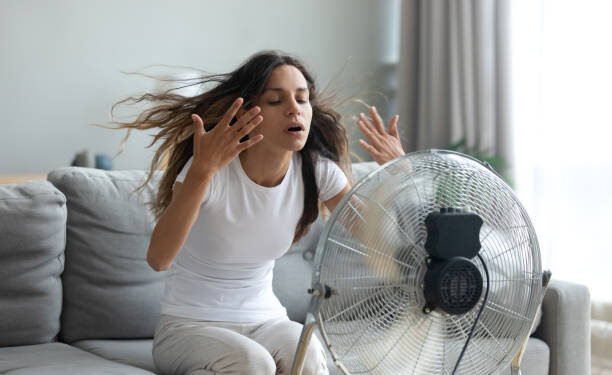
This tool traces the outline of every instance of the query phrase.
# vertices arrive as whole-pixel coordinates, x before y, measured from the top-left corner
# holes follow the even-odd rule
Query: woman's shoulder
[[[324,165],[330,163],[338,164],[334,161],[334,160],[329,157],[325,156],[322,154],[314,154],[312,158],[314,166],[315,165]],[[294,152],[293,159],[293,160],[301,165],[302,160],[302,156],[301,152]]]
[[[315,165],[316,169],[323,171],[332,169],[333,170],[340,170],[338,163],[330,158],[323,155],[319,155],[316,159],[315,161]]]
[[[317,154],[312,157],[312,161],[315,172],[317,176],[328,173],[341,172],[341,169],[338,163],[329,157],[325,156],[321,154]],[[302,164],[302,156],[300,152],[295,152],[293,158],[293,162],[296,171],[301,170]]]

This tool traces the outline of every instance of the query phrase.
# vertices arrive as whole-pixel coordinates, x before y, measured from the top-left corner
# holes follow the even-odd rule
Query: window
[[[512,26],[513,32],[512,55],[512,75],[516,191],[529,213],[537,232],[545,268],[551,269],[554,278],[572,281],[588,285],[593,299],[612,301],[612,224],[612,56],[612,21],[612,2],[605,0],[518,0],[512,2]]]

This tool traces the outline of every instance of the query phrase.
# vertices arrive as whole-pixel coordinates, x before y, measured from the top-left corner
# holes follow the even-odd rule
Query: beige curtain
[[[400,118],[402,141],[407,151],[428,148],[444,148],[464,138],[468,145],[497,154],[510,161],[512,147],[510,127],[509,46],[509,0],[406,0],[402,2],[398,100],[397,105]]]

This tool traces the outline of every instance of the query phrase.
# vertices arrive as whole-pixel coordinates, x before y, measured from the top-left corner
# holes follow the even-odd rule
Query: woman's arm
[[[398,135],[397,128],[398,115],[394,116],[390,122],[388,133],[385,129],[382,119],[377,112],[375,107],[369,107],[371,120],[367,118],[362,112],[359,116],[358,125],[371,144],[369,144],[363,140],[360,141],[361,146],[370,153],[374,160],[380,165],[405,154]],[[358,197],[354,196],[350,199],[350,203],[356,213],[348,219],[347,227],[352,234],[364,242],[367,236],[361,215],[368,209],[368,205],[363,202]],[[342,199],[352,188],[348,183],[342,191],[332,198],[324,202],[327,207],[332,213]]]
[[[192,174],[190,169],[185,178],[184,183],[176,182],[171,201],[159,220],[152,234],[149,247],[147,254],[147,263],[156,271],[160,271],[167,270],[174,259],[182,247],[190,231],[198,216],[201,203],[210,183],[212,176],[199,176]]]
[[[385,131],[383,122],[375,107],[369,107],[371,117],[371,121],[361,112],[359,116],[358,125],[371,144],[360,139],[360,144],[365,150],[369,152],[375,161],[380,165],[405,154],[398,135],[397,127],[398,115],[394,116],[390,122],[389,127],[389,132]],[[342,191],[332,198],[324,202],[327,208],[332,212],[341,200],[350,190],[351,187],[348,183]]]
[[[324,201],[324,203],[331,213],[332,212],[333,212],[336,207],[341,200],[344,196],[346,194],[350,191],[351,187],[348,183],[347,184],[340,193],[339,193],[330,199],[326,201]]]
[[[152,268],[157,271],[167,270],[176,256],[177,256],[198,216],[202,201],[215,173],[225,166],[241,152],[258,142],[263,138],[261,134],[241,143],[241,138],[250,133],[263,119],[257,106],[244,113],[233,126],[229,125],[243,103],[242,98],[237,98],[217,125],[211,130],[205,132],[202,120],[198,115],[192,115],[195,129],[194,134],[193,160],[183,182],[176,182],[171,201],[156,225],[152,234],[147,254],[147,261]]]

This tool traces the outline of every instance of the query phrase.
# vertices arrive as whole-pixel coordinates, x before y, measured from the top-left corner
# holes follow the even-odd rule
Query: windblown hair
[[[164,170],[155,199],[149,203],[157,221],[171,202],[173,182],[193,153],[194,125],[191,116],[194,112],[202,118],[206,131],[212,129],[220,120],[236,98],[240,97],[244,99],[243,106],[247,109],[252,107],[255,100],[261,95],[274,68],[284,65],[291,65],[297,68],[306,79],[313,113],[310,131],[305,145],[300,152],[302,160],[302,174],[304,185],[304,206],[302,215],[297,225],[294,237],[294,242],[307,233],[310,226],[316,219],[319,213],[318,190],[315,178],[315,164],[320,156],[328,158],[337,163],[350,180],[350,162],[346,129],[341,122],[341,115],[332,108],[331,99],[320,98],[313,77],[299,60],[286,54],[276,51],[262,51],[250,57],[238,69],[226,74],[206,75],[190,81],[186,86],[216,84],[212,89],[193,97],[187,97],[174,93],[174,88],[161,93],[148,93],[138,97],[130,97],[113,104],[111,115],[116,106],[123,103],[132,104],[143,102],[154,103],[153,107],[143,111],[133,122],[113,122],[117,129],[128,129],[123,144],[133,129],[144,130],[159,129],[149,147],[159,142],[161,143],[153,157],[146,181],[137,190],[143,189],[160,169]]]

